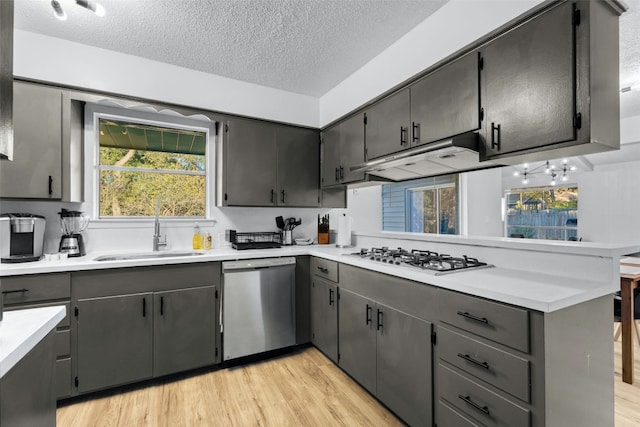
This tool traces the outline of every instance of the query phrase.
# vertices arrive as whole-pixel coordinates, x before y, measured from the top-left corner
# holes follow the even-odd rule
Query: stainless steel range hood
[[[409,150],[366,162],[351,168],[352,171],[363,171],[371,175],[382,177],[394,181],[398,181],[487,168],[501,166],[501,164],[489,161],[479,162],[479,135],[473,131],[452,138],[422,145]]]

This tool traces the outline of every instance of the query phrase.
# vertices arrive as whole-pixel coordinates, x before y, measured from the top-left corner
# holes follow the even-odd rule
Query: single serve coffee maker
[[[46,221],[43,216],[25,213],[5,213],[0,216],[0,261],[3,263],[15,263],[37,261],[42,257],[43,250]]]
[[[89,220],[89,216],[82,212],[78,211],[71,211],[63,209],[59,213],[63,235],[62,235],[59,247],[59,252],[67,252],[69,257],[77,257],[84,256],[86,253],[82,235],[81,232],[88,226]]]

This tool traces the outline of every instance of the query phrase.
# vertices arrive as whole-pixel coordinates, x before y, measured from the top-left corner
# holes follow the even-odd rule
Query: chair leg
[[[618,323],[617,329],[616,329],[614,337],[614,343],[616,340],[617,342],[620,337],[622,330],[621,325],[622,327],[621,323]]]
[[[636,320],[633,320],[632,322],[632,326],[635,332],[636,336],[638,340],[638,344],[640,345],[640,332],[637,325]]]

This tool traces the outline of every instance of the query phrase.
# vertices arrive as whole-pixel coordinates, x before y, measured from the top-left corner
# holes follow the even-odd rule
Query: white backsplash
[[[212,208],[212,218],[204,220],[182,220],[160,219],[162,233],[167,235],[168,246],[165,250],[180,250],[191,249],[194,224],[198,223],[202,233],[208,232],[213,236],[213,248],[231,246],[225,239],[225,230],[234,229],[240,232],[259,231],[277,231],[275,216],[302,218],[302,224],[293,230],[293,237],[317,237],[317,216],[326,214],[329,209],[297,208],[253,208],[227,207],[225,208]],[[145,220],[112,220],[108,221],[92,220],[83,234],[86,249],[90,252],[126,251],[151,251],[154,231],[154,219]],[[28,213],[42,215],[47,219],[44,251],[48,253],[57,252],[60,238],[62,234],[58,213],[63,208],[70,210],[83,210],[82,203],[68,203],[49,201],[1,201],[0,213]]]

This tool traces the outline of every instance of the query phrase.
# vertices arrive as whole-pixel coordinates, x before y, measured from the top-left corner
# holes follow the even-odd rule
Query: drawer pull
[[[458,311],[457,314],[466,318],[477,321],[483,323],[487,324],[489,323],[487,318],[482,317],[478,317],[471,314],[467,312],[464,312]]]
[[[366,325],[368,325],[370,324],[372,319],[371,318],[372,308],[373,307],[368,304],[366,304]]]
[[[21,293],[30,292],[28,291],[30,290],[22,288],[24,289],[13,290],[7,291],[2,291],[2,294],[6,295],[8,294],[17,293]]]
[[[464,396],[458,393],[458,397],[466,403],[487,415],[490,415],[490,412],[487,406],[481,406],[470,398],[470,396]]]
[[[328,268],[323,267],[319,266],[317,268],[321,273],[328,274],[329,271]]]
[[[465,360],[484,368],[488,370],[489,368],[489,364],[488,366],[487,362],[477,360],[467,354],[458,353],[457,356]]]
[[[333,289],[329,289],[329,304],[331,307],[334,303],[334,298],[333,293],[334,293]]]

